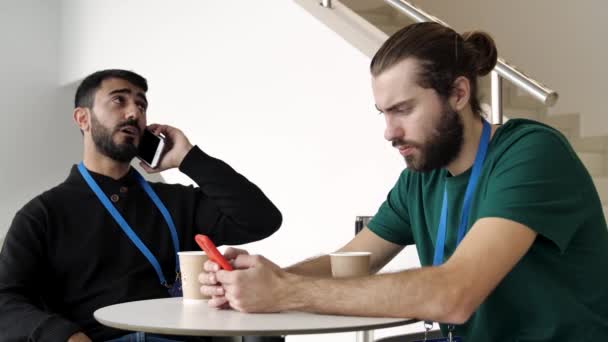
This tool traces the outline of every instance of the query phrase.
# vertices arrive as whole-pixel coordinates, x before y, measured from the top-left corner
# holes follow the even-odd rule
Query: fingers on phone
[[[139,164],[147,173],[152,174],[150,173],[155,173],[160,172],[156,169],[154,169],[149,166],[145,163],[144,162],[140,162]]]
[[[204,266],[204,270],[208,272],[216,272],[220,269],[218,264],[214,262],[209,260],[210,261],[206,261],[203,266]]]

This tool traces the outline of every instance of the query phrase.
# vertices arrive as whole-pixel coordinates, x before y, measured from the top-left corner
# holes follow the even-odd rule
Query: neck
[[[100,153],[93,144],[85,144],[83,160],[84,165],[88,170],[117,180],[125,176],[129,172],[130,166],[130,162],[119,162],[108,157]]]
[[[469,115],[469,120],[463,120],[463,144],[460,152],[457,158],[449,164],[446,168],[450,173],[451,175],[456,176],[468,170],[474,163],[482,133],[483,127],[482,120],[476,115]],[[491,127],[491,136],[495,128]]]

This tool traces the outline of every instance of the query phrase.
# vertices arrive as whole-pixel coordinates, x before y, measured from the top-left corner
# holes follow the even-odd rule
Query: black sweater
[[[65,182],[33,199],[17,213],[7,234],[0,256],[0,341],[64,341],[75,332],[82,331],[95,341],[113,338],[125,333],[102,326],[92,316],[96,309],[117,303],[154,298],[168,297],[168,291],[160,282],[151,264],[125,234],[100,202],[74,166]],[[180,250],[199,250],[193,238],[196,233],[206,234],[217,244],[241,244],[265,238],[275,232],[281,224],[281,214],[268,198],[256,186],[225,163],[207,155],[195,146],[184,159],[179,169],[197,183],[199,187],[153,183],[151,185],[171,214],[178,232]],[[118,180],[90,172],[105,194],[120,196],[114,204],[134,231],[158,260],[168,281],[175,279],[175,256],[169,229],[160,212],[133,177],[131,173]]]

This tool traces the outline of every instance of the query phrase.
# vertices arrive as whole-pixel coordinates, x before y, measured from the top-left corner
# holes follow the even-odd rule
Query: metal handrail
[[[505,62],[502,58],[498,58],[497,64],[492,72],[492,114],[494,123],[502,123],[502,111],[501,78],[506,79],[518,87],[522,89],[547,106],[551,106],[555,104],[558,98],[558,93],[526,75],[512,66]],[[448,26],[445,22],[427,13],[406,1],[402,0],[383,0],[390,5],[399,10],[417,22],[437,22],[443,25]]]
[[[321,0],[319,4],[323,7],[330,8],[332,8],[332,4],[331,0]]]

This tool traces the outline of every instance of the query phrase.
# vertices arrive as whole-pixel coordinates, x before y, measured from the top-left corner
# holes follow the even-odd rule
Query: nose
[[[396,139],[403,139],[404,135],[404,130],[397,120],[392,115],[386,114],[384,115],[385,119],[386,127],[384,133],[384,138],[388,141],[392,141]]]
[[[140,108],[135,102],[131,101],[127,107],[125,109],[125,119],[130,119],[139,120],[141,116],[143,116],[142,110]]]

